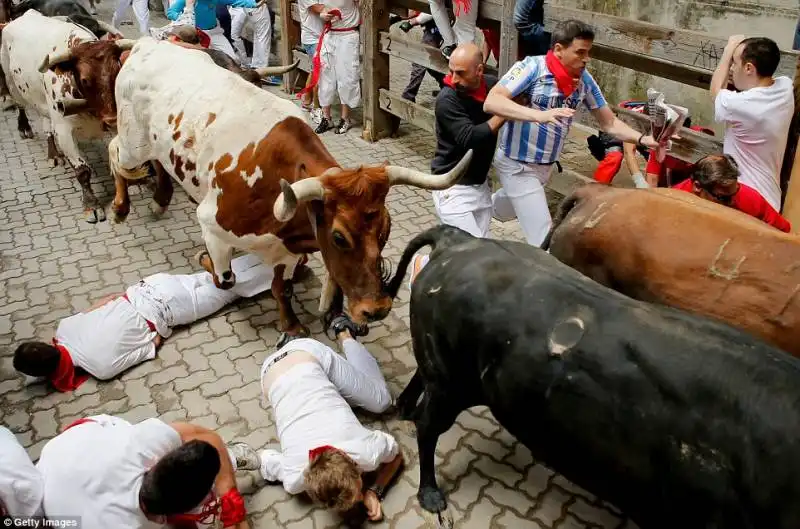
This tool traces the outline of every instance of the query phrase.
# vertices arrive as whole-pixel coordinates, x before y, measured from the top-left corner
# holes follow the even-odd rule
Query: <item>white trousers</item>
[[[494,166],[501,184],[503,188],[492,196],[494,215],[501,220],[509,220],[515,217],[519,220],[523,232],[528,243],[537,247],[541,245],[550,229],[552,221],[547,202],[544,187],[549,181],[553,165],[524,164],[508,158],[498,149],[494,158]]]
[[[138,22],[140,32],[143,37],[149,35],[149,11],[148,0],[118,0],[117,6],[112,18],[111,24],[119,30],[120,24],[126,16],[128,10],[131,6]]]
[[[256,9],[242,8],[230,8],[231,20],[231,36],[237,54],[243,66],[248,64],[247,55],[242,38],[242,33],[248,18],[252,22],[254,31],[253,54],[252,59],[249,63],[250,68],[260,68],[268,66],[269,57],[271,46],[271,21],[268,6],[265,4]]]
[[[210,43],[209,48],[224,52],[237,62],[239,59],[231,44],[225,36],[224,31],[218,23],[216,27],[209,30],[202,30],[210,36]]]
[[[318,84],[318,94],[320,105],[324,107],[331,106],[337,93],[341,103],[351,108],[357,107],[360,103],[361,94],[360,87],[359,32],[355,30],[346,32],[328,32],[324,37],[321,50],[321,59],[322,67]]]
[[[160,273],[149,276],[138,283],[129,287],[126,293],[137,312],[155,325],[160,335],[166,338],[170,336],[172,326],[187,325],[213,314],[240,297],[249,297],[270,289],[275,269],[264,263],[258,256],[247,254],[232,260],[231,267],[236,277],[236,284],[230,290],[223,290],[214,286],[212,275],[205,271],[187,275]]]
[[[462,8],[456,18],[455,23],[451,26],[448,11],[443,0],[429,0],[432,15],[443,40],[443,46],[449,46],[455,44],[460,45],[466,43],[475,41],[476,27],[479,0],[472,0],[469,12],[465,13]]]
[[[460,228],[477,237],[485,238],[489,237],[490,222],[492,217],[492,202],[491,193],[488,182],[484,182],[484,184],[479,186],[455,185],[445,190],[432,192],[435,209],[442,223]]]

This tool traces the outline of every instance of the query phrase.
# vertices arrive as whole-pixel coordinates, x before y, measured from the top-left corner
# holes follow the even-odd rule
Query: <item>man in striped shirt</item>
[[[494,161],[494,165],[503,188],[492,196],[494,215],[501,219],[518,217],[528,243],[539,247],[551,227],[551,219],[543,187],[549,180],[553,164],[557,161],[567,137],[576,109],[582,105],[591,111],[603,131],[623,141],[654,149],[659,145],[651,136],[639,133],[615,117],[595,81],[586,69],[594,37],[593,28],[579,21],[569,20],[559,25],[553,33],[551,50],[544,56],[531,56],[515,64],[489,93],[484,106],[485,111],[508,120],[501,130]],[[527,107],[519,104],[512,99],[526,93],[531,101]]]

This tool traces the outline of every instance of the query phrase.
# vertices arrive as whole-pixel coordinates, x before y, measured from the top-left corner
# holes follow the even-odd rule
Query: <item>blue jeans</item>
[[[313,59],[314,55],[315,55],[316,51],[317,44],[303,44],[302,46],[308,56]]]
[[[796,28],[793,44],[793,50],[800,50],[800,18],[798,18],[798,22]]]
[[[544,55],[550,47],[551,34],[545,31],[544,26],[544,0],[517,0],[515,6],[513,20],[516,28],[522,37],[525,55]]]

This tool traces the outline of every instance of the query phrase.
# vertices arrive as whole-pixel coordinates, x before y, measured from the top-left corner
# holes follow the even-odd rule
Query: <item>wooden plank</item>
[[[300,36],[299,27],[293,23],[291,0],[279,0],[279,11],[281,27],[281,38],[279,41],[279,52],[282,64],[290,64],[294,62],[293,59],[292,48],[300,42]],[[293,93],[295,84],[297,80],[297,72],[290,72],[283,75],[283,90],[288,93]]]
[[[362,13],[363,45],[362,93],[363,109],[363,138],[368,141],[376,141],[391,134],[393,130],[392,118],[390,114],[381,109],[379,101],[379,89],[389,89],[389,55],[380,52],[380,32],[389,30],[389,13],[387,0],[367,0],[361,2]]]
[[[561,7],[548,3],[545,12],[545,26],[549,30],[564,20],[576,19],[592,25],[596,31],[595,42],[609,47],[642,54],[684,65],[710,70],[714,70],[722,56],[727,39],[700,32],[670,28],[649,23],[595,12]],[[782,49],[780,65],[776,74],[794,77],[798,52]]]
[[[800,59],[797,63],[798,74],[794,80],[795,112],[790,126],[780,179],[782,194],[782,214],[792,223],[792,231],[796,233],[800,232],[800,150],[798,142],[800,138]]]
[[[424,130],[426,130],[435,134],[435,118],[433,110],[424,107],[416,103],[404,99],[398,94],[392,92],[386,89],[381,89],[379,98],[381,108],[386,111]]]
[[[644,54],[611,47],[596,42],[592,48],[591,53],[592,59],[610,63],[637,71],[644,72],[648,74],[704,89],[708,89],[713,72],[713,70],[698,67],[679,64],[673,61],[649,56]]]
[[[496,2],[485,0],[478,0],[479,10],[479,15],[478,26],[481,26],[481,19],[497,21],[501,21],[503,14],[503,6],[501,2]],[[414,0],[392,0],[392,5],[423,12],[430,13],[430,7],[428,1]],[[514,0],[509,0],[513,3]]]
[[[408,38],[387,32],[380,32],[380,48],[381,52],[424,66],[428,68],[445,74],[449,72],[447,60],[443,57],[440,50],[434,47],[425,45],[420,42],[409,39]],[[485,71],[497,75],[497,70],[492,67],[487,67]]]
[[[518,59],[519,49],[518,32],[513,21],[515,5],[515,1],[511,0],[506,0],[503,5],[503,9],[500,26],[500,57],[498,57],[499,74],[503,76]]]

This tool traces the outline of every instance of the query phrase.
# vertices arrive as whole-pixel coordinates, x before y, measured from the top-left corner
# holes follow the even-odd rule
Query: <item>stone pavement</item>
[[[80,191],[69,170],[48,168],[43,136],[21,141],[16,131],[15,112],[0,112],[0,423],[12,429],[35,461],[45,443],[75,419],[104,412],[135,421],[157,416],[166,421],[190,421],[216,430],[226,441],[243,440],[258,448],[277,442],[274,424],[263,401],[258,380],[260,367],[277,339],[277,305],[268,293],[237,302],[201,323],[177,330],[165,343],[155,360],[138,366],[110,382],[89,381],[72,394],[61,394],[40,386],[25,388],[13,370],[11,358],[15,345],[24,340],[50,340],[60,318],[87,308],[96,300],[155,272],[191,273],[199,269],[191,257],[203,247],[192,204],[179,188],[165,217],[154,219],[149,212],[150,193],[131,188],[132,211],[126,224],[85,224],[81,219]],[[533,460],[530,453],[495,422],[487,408],[474,408],[459,415],[457,422],[439,441],[437,453],[438,480],[447,494],[456,529],[634,528],[618,511]],[[289,497],[280,486],[264,484],[254,473],[240,473],[239,486],[245,494],[253,528],[337,528],[339,520],[300,497]],[[436,527],[415,500],[419,471],[414,426],[389,415],[378,418],[359,413],[366,425],[390,431],[399,441],[408,465],[384,502],[385,520],[375,526],[396,529]],[[431,135],[403,124],[400,137],[371,144],[360,139],[360,128],[344,136],[324,134],[324,142],[343,166],[388,161],[425,170],[434,150]],[[408,289],[404,287],[389,318],[375,325],[363,341],[378,360],[396,397],[415,369],[408,328]],[[384,254],[396,263],[409,238],[436,223],[429,192],[397,186],[387,198],[394,226]],[[316,311],[320,290],[321,260],[315,255],[309,263],[315,275],[296,287],[296,309],[315,337],[326,342]],[[96,172],[92,186],[103,204],[111,201],[114,187],[108,172],[105,145],[98,142],[83,145]],[[519,238],[519,228],[513,223],[492,225],[495,237]],[[105,1],[101,9],[113,8]]]

